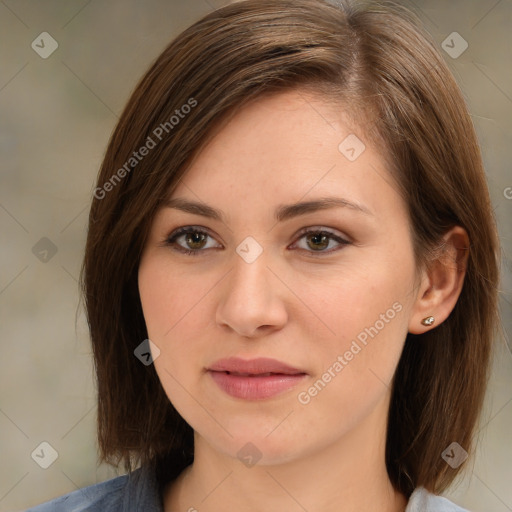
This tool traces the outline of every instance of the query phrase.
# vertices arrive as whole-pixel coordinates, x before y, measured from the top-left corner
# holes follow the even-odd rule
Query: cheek
[[[353,429],[375,410],[382,416],[380,424],[385,425],[386,401],[389,394],[393,376],[400,357],[407,331],[407,286],[397,285],[397,275],[391,276],[386,272],[379,272],[375,268],[373,272],[352,273],[338,279],[332,286],[321,311],[335,334],[319,340],[310,339],[312,352],[318,357],[317,372],[304,388],[299,389],[296,398],[297,408],[297,418],[301,417],[309,424],[311,429],[324,432],[326,438],[334,438]],[[329,418],[328,426],[323,424],[321,418]]]
[[[200,374],[200,362],[204,354],[204,350],[197,341],[209,320],[199,311],[204,304],[204,297],[211,286],[205,279],[190,272],[179,273],[166,262],[164,258],[149,257],[141,261],[138,277],[139,292],[149,339],[159,348],[160,354],[154,361],[155,369],[166,394],[180,414],[189,420],[190,412],[197,410],[197,404],[186,390],[194,387],[196,383],[192,383],[190,379],[197,379]],[[206,419],[201,417],[201,422]]]
[[[329,330],[325,339],[331,341],[332,346],[343,344],[349,339],[355,338],[361,333],[360,339],[364,342],[365,334],[372,327],[376,328],[380,334],[403,331],[403,326],[407,325],[406,314],[412,296],[410,285],[413,273],[410,266],[405,261],[400,272],[373,265],[366,268],[353,269],[334,273],[332,278],[324,281],[321,294],[318,289],[317,284],[305,281],[301,288],[310,299],[308,303]]]
[[[389,384],[399,359],[408,329],[408,318],[412,297],[411,290],[414,274],[414,264],[412,258],[402,258],[393,262],[375,263],[351,272],[339,273],[317,305],[325,324],[329,326],[330,333],[323,337],[322,342],[312,346],[313,350],[321,353],[321,373],[329,380],[328,370],[337,375],[344,375],[343,379],[330,379],[339,382],[333,388],[339,386],[342,393],[360,383],[366,386]]]
[[[176,268],[163,259],[157,257],[141,261],[139,269],[139,290],[144,317],[150,339],[164,348],[168,344],[167,339],[173,339],[173,335],[178,332],[181,334],[189,332],[183,327],[200,329],[199,322],[207,320],[204,315],[197,314],[205,297],[214,284],[214,280],[188,271],[176,272]]]
[[[166,393],[178,410],[194,406],[193,401],[189,403],[190,396],[185,392],[183,386],[188,389],[195,386],[200,378],[207,348],[200,340],[212,340],[203,334],[211,330],[212,325],[210,316],[205,313],[209,303],[208,292],[212,290],[218,280],[213,276],[195,273],[191,270],[177,272],[175,265],[170,264],[165,255],[161,258],[154,255],[141,261],[138,278],[141,302],[149,339],[160,349],[160,355],[154,361],[156,370]]]

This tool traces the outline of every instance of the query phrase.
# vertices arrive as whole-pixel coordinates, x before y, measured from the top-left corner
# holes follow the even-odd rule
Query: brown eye
[[[214,240],[212,236],[204,230],[190,226],[186,226],[180,228],[169,235],[165,242],[165,245],[173,246],[176,250],[192,255],[196,255],[202,252],[206,252],[202,249],[219,248],[219,245],[211,245],[208,239]]]
[[[184,236],[185,241],[189,248],[194,249],[202,249],[205,244],[206,239],[208,235],[202,233],[196,232],[192,232],[185,235]]]
[[[329,236],[322,233],[312,234],[306,236],[307,243],[310,248],[314,250],[322,250],[328,247],[329,243]]]
[[[338,250],[352,243],[330,231],[309,229],[302,232],[298,240],[294,245],[297,245],[299,249],[303,250],[311,254],[316,253],[319,255],[329,254]],[[298,242],[304,240],[305,240],[306,244],[301,246]]]

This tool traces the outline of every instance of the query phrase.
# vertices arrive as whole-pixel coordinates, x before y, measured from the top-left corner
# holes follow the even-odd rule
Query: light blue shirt
[[[161,494],[153,468],[146,467],[104,482],[80,489],[71,493],[48,502],[29,509],[25,512],[130,512],[134,511],[155,512],[163,512],[163,506]],[[415,490],[410,498],[405,512],[468,512],[442,497],[436,496],[419,487]]]

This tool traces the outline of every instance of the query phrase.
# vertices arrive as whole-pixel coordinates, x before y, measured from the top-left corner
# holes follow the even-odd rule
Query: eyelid
[[[200,226],[190,225],[187,225],[176,228],[170,234],[166,236],[162,243],[158,245],[165,246],[169,246],[175,243],[175,239],[188,233],[198,233],[206,235],[215,240],[219,243],[216,239],[210,232],[207,228]],[[205,251],[201,249],[197,250],[189,250],[184,247],[178,245],[184,252],[189,251],[194,253],[205,252]]]
[[[345,246],[353,244],[349,237],[345,235],[336,234],[337,230],[333,230],[333,228],[328,228],[316,225],[318,226],[311,226],[300,229],[294,237],[295,241],[287,247],[295,246],[305,235],[312,234],[325,234],[332,240],[336,241],[339,245],[337,248],[320,251],[310,251],[300,248],[298,250],[314,257],[321,257],[338,251]]]
[[[200,226],[186,225],[177,228],[170,233],[160,245],[167,246],[177,245],[176,251],[193,255],[197,255],[201,253],[206,253],[207,251],[203,249],[187,249],[174,241],[181,236],[188,233],[199,233],[210,237],[216,240],[216,238],[211,234],[207,228]],[[303,228],[297,232],[294,236],[295,241],[286,247],[288,248],[294,246],[306,235],[311,234],[326,234],[330,239],[335,241],[342,247],[353,243],[348,236],[336,234],[337,230],[333,230],[333,228],[327,228],[323,226],[316,225]],[[309,255],[317,256],[328,255],[341,249],[339,248],[321,251],[310,251],[300,248],[298,250]],[[213,248],[211,247],[207,249],[220,249],[217,247]]]
[[[328,234],[332,236],[332,238],[337,238],[347,243],[352,243],[351,237],[343,233],[336,229],[320,225],[313,225],[301,229],[293,236],[300,237],[304,235],[312,232],[317,233],[324,233]]]

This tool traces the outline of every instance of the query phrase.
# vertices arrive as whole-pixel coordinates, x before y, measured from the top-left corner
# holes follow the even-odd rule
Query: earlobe
[[[421,320],[421,324],[425,326],[429,326],[433,325],[435,321],[435,317],[431,316],[428,316]]]
[[[435,256],[423,273],[421,281],[409,323],[409,332],[413,334],[421,334],[441,324],[449,315],[453,309],[460,295],[463,285],[469,253],[469,238],[466,231],[461,226],[454,226],[443,237],[442,242]]]

